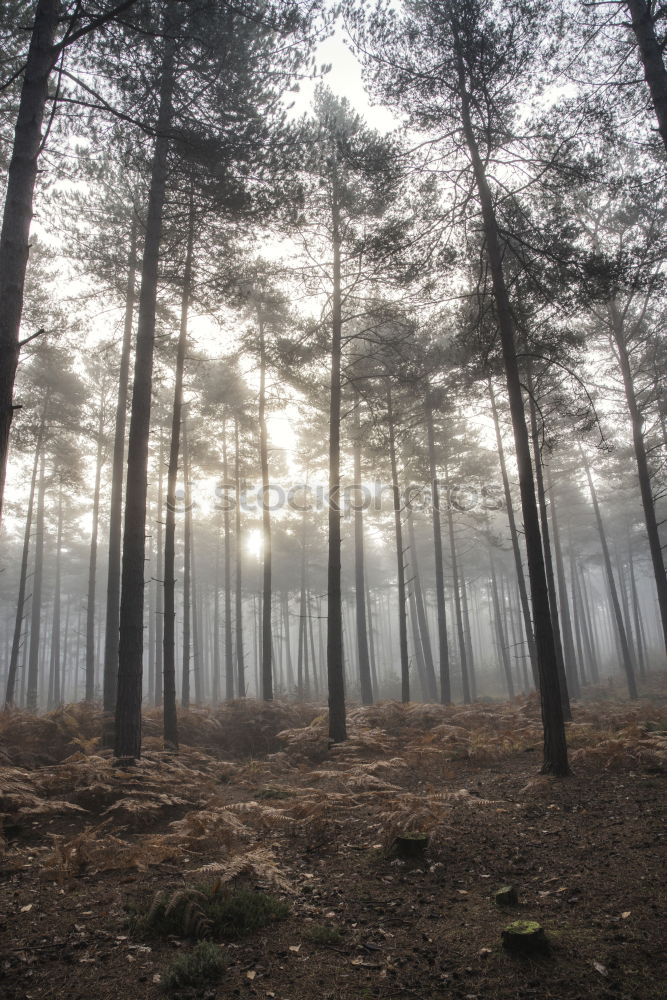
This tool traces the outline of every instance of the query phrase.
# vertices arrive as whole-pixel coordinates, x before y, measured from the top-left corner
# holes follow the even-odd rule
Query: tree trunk
[[[219,599],[220,581],[220,527],[219,520],[216,520],[216,544],[214,592],[212,670],[212,697],[213,705],[219,704],[220,698],[220,644],[219,640],[220,620],[220,603]]]
[[[163,602],[163,696],[164,700],[163,717],[163,732],[165,744],[173,748],[178,747],[178,733],[176,701],[175,611],[175,540],[177,499],[176,494],[178,471],[183,400],[183,380],[188,334],[188,320],[192,275],[192,259],[194,235],[193,216],[193,203],[191,198],[187,248],[184,267],[179,334],[176,357],[174,395],[172,411],[171,433],[167,474],[166,518],[164,536]]]
[[[430,393],[427,388],[425,402],[425,412],[427,431],[429,465],[432,493],[432,517],[434,548],[439,660],[440,698],[442,704],[451,704],[451,687],[444,578],[439,492],[435,446],[433,416]]]
[[[364,520],[360,489],[362,472],[361,465],[360,395],[356,386],[354,391],[353,426],[353,440],[354,482],[356,489],[356,498],[354,510],[355,591],[357,648],[359,667],[360,687],[362,704],[369,705],[373,703],[373,690],[369,655],[366,613],[364,535]]]
[[[86,657],[85,680],[85,702],[93,702],[95,695],[95,621],[96,575],[99,520],[101,477],[103,455],[104,415],[104,404],[101,398],[97,434],[97,441],[96,464],[92,519],[88,574],[86,622]]]
[[[474,172],[482,213],[487,255],[492,281],[511,412],[519,477],[535,630],[544,734],[543,773],[565,775],[569,773],[565,732],[553,632],[552,628],[529,441],[517,358],[514,317],[505,280],[501,246],[492,195],[473,128],[463,60],[459,50],[457,55],[463,129]]]
[[[582,461],[586,474],[602,551],[611,603],[620,647],[622,664],[625,674],[630,698],[634,700],[638,698],[635,675],[630,650],[624,625],[606,537],[600,511],[598,500],[589,465],[585,456],[583,449],[580,444],[579,449]]]
[[[423,652],[426,684],[425,697],[427,701],[437,702],[437,687],[432,649],[420,577],[416,544],[413,513],[410,508],[407,517],[411,558],[412,589],[414,593],[415,607],[421,645]]]
[[[464,630],[467,652],[466,660],[468,671],[468,679],[469,683],[471,700],[476,700],[476,683],[474,657],[468,604],[467,585],[465,577],[465,571],[461,569],[460,579],[461,581],[461,590]]]
[[[500,468],[503,485],[504,496],[516,572],[518,589],[531,668],[535,687],[539,689],[539,676],[537,666],[537,654],[524,573],[517,528],[506,463],[499,418],[493,386],[491,378],[488,378],[488,385]]]
[[[118,665],[122,515],[125,443],[131,348],[135,298],[137,255],[137,222],[134,218],[131,230],[125,305],[124,329],[121,352],[112,461],[109,524],[106,617],[104,656],[103,707],[106,719],[104,745],[113,745],[111,717],[115,709]]]
[[[163,526],[163,471],[164,449],[163,429],[160,425],[160,437],[158,461],[159,465],[158,476],[157,525],[157,544],[156,565],[158,569],[158,577],[153,581],[155,597],[155,627],[154,631],[155,651],[155,705],[160,705],[163,700],[163,670],[164,664],[163,655],[164,591],[163,582],[160,578],[164,565]]]
[[[495,630],[498,648],[508,693],[509,701],[513,700],[515,695],[512,675],[503,620],[500,603],[492,549],[490,549],[490,565],[492,598]]]
[[[609,301],[608,308],[614,340],[617,349],[631,423],[634,448],[640,492],[656,585],[664,645],[667,653],[667,578],[656,513],[643,431],[643,419],[638,405],[626,342],[622,318],[613,299]],[[637,2],[631,2],[627,5],[631,8],[647,5]],[[665,113],[667,116],[667,91],[666,89]],[[665,76],[664,66],[661,73]],[[667,132],[662,138],[667,139]]]
[[[27,677],[26,705],[28,712],[36,712],[38,697],[38,672],[41,623],[45,521],[45,456],[42,450],[40,462],[39,480],[36,519],[35,554],[32,601],[30,627],[30,642]]]
[[[654,4],[643,0],[625,0],[631,19],[631,25],[637,44],[646,82],[650,92],[652,102],[658,123],[658,130],[667,151],[667,72],[663,59],[663,46],[657,38],[653,13]]]
[[[543,475],[543,466],[540,447],[536,408],[533,393],[532,379],[529,372],[528,379],[530,420],[537,494],[542,532],[543,551],[554,642],[561,695],[563,718],[568,721],[572,719],[569,698],[571,664],[567,663],[567,671],[562,649],[561,633],[552,557],[550,536]]]
[[[28,261],[30,228],[33,212],[33,199],[42,139],[41,133],[48,92],[49,77],[56,57],[54,46],[60,11],[60,0],[38,0],[23,78],[11,157],[7,174],[4,211],[0,239],[0,518],[2,509],[11,424],[14,411],[13,390],[20,349],[19,342],[25,279]]]
[[[231,542],[229,502],[225,501],[223,514],[224,536],[224,636],[225,670],[225,696],[228,701],[233,700],[234,696],[233,628],[232,623],[231,580]],[[223,478],[226,489],[228,486],[227,422],[226,416],[223,420],[222,434],[223,456]]]
[[[327,666],[330,739],[335,743],[347,740],[343,646],[341,579],[340,453],[341,393],[342,316],[340,236],[340,209],[338,199],[337,170],[334,153],[332,196],[332,219],[333,282],[332,297],[330,396],[329,417],[329,492],[328,505],[327,636]]]
[[[57,534],[56,542],[53,616],[51,641],[50,660],[49,686],[47,708],[51,710],[60,704],[61,642],[60,626],[61,622],[61,559],[63,524],[63,490],[62,479],[59,485]]]
[[[17,605],[8,673],[5,700],[5,708],[14,707],[19,654],[20,653],[26,600],[26,589],[28,573],[28,565],[36,486],[39,464],[42,454],[43,439],[46,421],[48,404],[48,390],[47,390],[36,441],[28,505],[27,509],[21,560]]]
[[[184,515],[183,554],[183,582],[182,655],[181,704],[183,708],[190,708],[191,641],[191,623],[193,612],[191,596],[192,534],[192,526],[190,506],[189,471],[188,467],[186,418],[184,416],[182,422],[183,446]]]
[[[452,581],[461,674],[463,699],[465,704],[470,704],[471,696],[467,664],[467,655],[464,631],[458,568],[458,562],[451,502],[449,496],[449,479],[447,462],[445,462],[445,475],[448,530],[449,534]]]
[[[271,619],[272,597],[272,558],[271,517],[269,495],[268,438],[266,416],[266,349],[264,324],[261,306],[257,306],[260,348],[259,428],[260,446],[260,460],[262,483],[262,530],[263,580],[262,603],[261,680],[261,697],[267,701],[273,700],[272,639],[272,623]]]
[[[241,494],[240,469],[239,428],[238,417],[234,419],[235,437],[235,618],[237,689],[239,698],[246,698],[246,686],[244,656],[242,575],[243,547],[240,498]]]
[[[575,653],[569,602],[560,536],[556,499],[549,465],[546,466],[547,485],[550,497],[551,517],[558,589],[560,614],[565,663],[568,667],[567,674],[568,687],[573,698],[579,698],[581,694],[580,685],[577,669],[577,659]]]
[[[398,477],[395,436],[395,427],[392,401],[391,384],[388,377],[387,382],[386,398],[393,499],[395,538],[397,567],[399,643],[401,674],[401,700],[405,703],[410,702],[410,688],[407,640],[405,568],[401,513],[401,501]]]
[[[119,659],[115,730],[115,756],[121,759],[137,759],[141,752],[141,715],[143,660],[143,626],[147,477],[158,273],[169,142],[168,132],[171,125],[174,76],[175,38],[169,15],[171,8],[168,4],[165,47],[162,62],[158,118],[150,184],[144,247],[132,402],[129,433],[119,628]]]

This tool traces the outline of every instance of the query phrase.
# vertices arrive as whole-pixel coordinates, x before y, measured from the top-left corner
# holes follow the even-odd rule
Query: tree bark
[[[187,447],[187,422],[184,416],[182,422],[183,450],[184,512],[183,557],[182,657],[181,704],[183,708],[190,708],[191,642],[191,624],[193,613],[191,594],[192,536],[192,528]]]
[[[591,474],[590,467],[584,453],[583,449],[580,444],[579,449],[588,483],[601,545],[610,598],[620,647],[622,664],[625,674],[630,698],[634,700],[638,698],[638,694],[629,645],[624,625],[605,532],[601,516],[597,495]]]
[[[465,704],[470,704],[471,696],[467,663],[467,654],[464,631],[458,568],[458,562],[451,502],[449,496],[450,487],[447,461],[445,463],[445,475],[448,530],[449,534],[452,582],[457,632],[463,699]]]
[[[261,305],[257,305],[257,310],[259,333],[260,361],[259,415],[260,459],[262,486],[262,545],[263,568],[262,619],[261,664],[261,697],[266,701],[273,701],[272,636],[271,608],[272,604],[272,559],[271,516],[269,501],[268,432],[266,418],[266,349],[264,324]]]
[[[653,4],[643,0],[624,0],[631,17],[631,22],[644,72],[644,76],[649,89],[658,124],[658,130],[667,151],[667,72],[663,58],[663,48],[656,35],[655,24],[652,12]]]
[[[577,659],[575,652],[571,616],[561,543],[556,499],[549,464],[545,465],[548,489],[550,497],[551,519],[557,580],[564,655],[565,662],[569,667],[567,674],[568,688],[574,698],[579,698],[581,694],[580,685],[577,669]]]
[[[329,723],[329,738],[335,743],[347,740],[343,646],[341,580],[340,450],[341,394],[342,314],[340,212],[335,152],[333,158],[332,208],[331,220],[332,224],[333,282],[332,294],[329,429],[328,557],[327,580],[327,664]]]
[[[361,494],[360,490],[362,473],[361,458],[360,394],[356,386],[354,392],[353,425],[353,442],[354,482],[356,489],[356,497],[354,511],[355,591],[356,615],[356,632],[361,696],[362,704],[369,705],[373,703],[373,689],[370,664],[366,612],[364,532],[363,506],[360,502]]]
[[[165,49],[162,60],[159,108],[150,184],[139,302],[137,340],[128,450],[119,629],[119,659],[115,730],[115,756],[120,759],[137,759],[141,753],[141,719],[143,656],[143,627],[147,477],[159,256],[165,195],[174,80],[175,44],[174,27],[167,16]]]
[[[553,631],[551,621],[534,481],[516,349],[515,322],[505,279],[500,239],[491,191],[473,127],[463,59],[459,47],[459,40],[455,27],[455,41],[457,46],[459,91],[463,130],[473,169],[482,212],[487,257],[492,280],[514,435],[519,476],[535,631],[544,734],[543,774],[565,775],[569,773],[565,732]]]
[[[53,616],[51,640],[49,682],[47,709],[51,710],[60,704],[61,644],[61,577],[63,518],[63,489],[62,478],[59,485],[58,504],[58,517],[56,542]]]
[[[387,382],[386,398],[393,499],[395,537],[397,568],[398,600],[399,644],[401,672],[401,700],[405,703],[410,701],[409,661],[408,657],[407,638],[405,568],[401,513],[401,501],[398,477],[395,436],[395,428],[392,399],[391,384],[388,377]]]
[[[435,446],[434,426],[430,390],[426,389],[425,412],[427,431],[429,466],[432,492],[432,517],[435,565],[436,600],[437,612],[439,664],[440,698],[442,704],[451,704],[451,687],[444,578],[439,492]]]
[[[100,408],[97,431],[97,442],[95,479],[92,518],[92,525],[89,558],[86,615],[86,656],[85,679],[85,702],[93,702],[95,695],[95,626],[96,578],[100,498],[102,462],[103,458],[104,412],[104,403],[100,398]]]
[[[503,620],[500,603],[492,549],[490,549],[490,568],[494,623],[498,648],[508,693],[508,697],[511,702],[515,695],[512,675]]]
[[[241,494],[240,467],[239,422],[236,416],[234,420],[235,440],[235,634],[236,640],[235,644],[238,698],[246,698],[246,686],[244,656],[243,616],[243,594],[242,590],[243,580],[243,547],[240,498]]]
[[[104,648],[103,709],[107,719],[105,745],[112,745],[110,718],[115,709],[118,663],[122,518],[125,442],[132,334],[135,299],[137,256],[137,221],[133,219],[131,231],[125,304],[124,328],[121,352],[112,461],[109,524],[105,644]]]
[[[414,519],[412,510],[409,510],[407,519],[408,523],[409,541],[411,557],[410,561],[412,582],[417,620],[421,645],[423,651],[426,687],[425,694],[426,699],[433,702],[437,701],[437,689],[434,663],[429,630],[421,584],[414,527]]]
[[[33,199],[42,139],[41,133],[48,92],[49,78],[57,55],[54,46],[60,11],[60,0],[38,0],[23,78],[11,157],[7,174],[4,211],[0,239],[0,518],[2,512],[10,430],[14,411],[13,390],[20,350],[20,331],[25,281],[29,252],[29,239],[33,210]]]
[[[45,458],[43,450],[40,459],[40,466],[36,518],[35,553],[31,614],[30,625],[30,642],[27,677],[26,707],[29,712],[36,712],[38,705],[38,688],[39,654],[41,622],[44,549],[45,515],[45,492],[46,488],[45,471]]]
[[[643,419],[638,405],[622,319],[614,300],[610,300],[608,304],[609,317],[620,364],[627,404],[630,417],[639,485],[648,539],[656,585],[664,645],[667,654],[667,578],[663,553],[659,532],[643,431]],[[629,3],[630,7],[639,6],[639,3]],[[665,110],[667,114],[667,97]]]

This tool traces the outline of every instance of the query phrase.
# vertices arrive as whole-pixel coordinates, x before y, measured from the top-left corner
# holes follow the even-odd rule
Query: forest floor
[[[0,863],[0,993],[6,1000],[225,997],[307,1000],[541,998],[600,998],[658,1000],[667,994],[665,843],[667,832],[667,689],[655,682],[655,698],[630,705],[610,693],[579,704],[569,728],[573,776],[560,781],[539,776],[541,737],[536,700],[448,708],[390,703],[351,710],[349,743],[329,748],[320,707],[244,702],[181,714],[182,749],[177,756],[160,751],[158,713],[148,712],[145,722],[145,755],[133,770],[119,771],[98,744],[99,711],[74,705],[37,719],[17,712],[0,719],[0,801],[6,844]],[[286,914],[257,931],[219,941],[225,967],[218,979],[166,992],[169,965],[197,947],[187,935],[207,929],[184,917],[182,933],[159,933],[137,920],[160,892],[167,899],[196,885],[223,896],[240,884],[287,902]],[[515,919],[539,920],[549,940],[549,950],[526,958],[501,947],[501,930]],[[392,849],[397,833],[422,830],[430,839],[424,860],[400,860]],[[499,908],[494,893],[508,883],[518,891],[519,905]]]

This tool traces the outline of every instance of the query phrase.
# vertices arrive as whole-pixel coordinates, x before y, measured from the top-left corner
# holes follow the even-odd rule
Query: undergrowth
[[[227,965],[225,957],[220,947],[208,941],[201,941],[191,950],[177,956],[166,969],[162,977],[162,984],[164,989],[169,992],[180,991],[184,989],[194,989],[203,988],[219,980]]]
[[[160,892],[156,894],[149,908],[142,914],[135,914],[131,920],[131,928],[134,934],[143,937],[163,937],[174,936],[195,939],[219,938],[235,939],[286,917],[290,907],[280,899],[260,891],[243,888],[228,889],[215,884],[211,886],[187,886],[170,893]]]

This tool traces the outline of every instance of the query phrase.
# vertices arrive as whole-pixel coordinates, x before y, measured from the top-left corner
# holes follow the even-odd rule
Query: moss
[[[170,963],[163,976],[162,983],[164,989],[171,992],[183,989],[204,987],[219,980],[226,967],[226,961],[220,947],[210,942],[200,942],[191,951],[181,954]]]
[[[548,948],[548,942],[543,928],[538,922],[530,920],[518,920],[507,926],[502,932],[502,943],[507,950],[525,953],[543,951]]]
[[[313,944],[322,945],[332,945],[339,944],[342,940],[342,934],[338,928],[316,924],[307,928],[304,933],[304,937]]]
[[[156,936],[163,937],[171,935],[194,938],[219,938],[234,939],[261,928],[276,920],[284,919],[290,911],[286,903],[270,895],[257,891],[242,889],[225,890],[208,887],[189,887],[171,894],[159,894],[143,915],[133,919],[134,931],[143,936]]]

